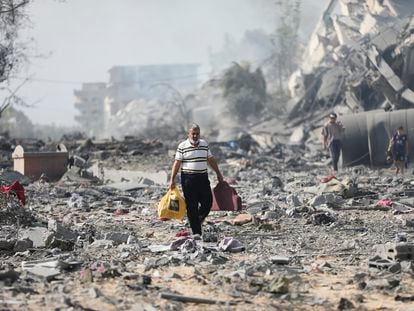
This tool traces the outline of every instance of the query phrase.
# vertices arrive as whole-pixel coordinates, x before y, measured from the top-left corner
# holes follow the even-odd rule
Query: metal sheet
[[[390,112],[378,111],[370,111],[362,113],[342,116],[340,119],[345,127],[345,133],[342,143],[342,150],[343,166],[352,166],[360,164],[369,164],[374,167],[386,165],[386,153],[391,135],[395,132],[397,127],[403,126],[408,136],[409,148],[409,155],[414,155],[414,109],[407,109]]]
[[[366,113],[360,113],[358,114],[346,115],[341,117],[340,120],[343,124],[345,128],[344,136],[342,142],[342,166],[346,167],[349,166],[362,165],[366,165],[370,164],[368,144],[367,136],[368,136],[366,121]]]
[[[368,141],[369,150],[370,154],[370,161],[372,166],[377,166],[382,165],[386,163],[386,151],[388,146],[389,138],[391,137],[390,118],[390,113],[381,112],[373,113],[367,115]]]

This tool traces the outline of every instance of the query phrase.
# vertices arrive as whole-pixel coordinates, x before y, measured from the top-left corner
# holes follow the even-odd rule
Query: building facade
[[[75,120],[80,124],[87,135],[91,137],[93,136],[97,136],[104,126],[104,105],[103,105],[107,92],[106,83],[83,83],[80,90],[74,90],[75,102],[75,107],[80,113],[79,115],[75,116]]]
[[[76,98],[75,106],[81,114],[75,118],[81,124],[88,135],[95,136],[108,136],[111,134],[106,131],[109,120],[114,116],[130,102],[134,100],[145,100],[149,101],[154,100],[161,99],[166,96],[167,91],[173,90],[179,94],[187,94],[194,91],[198,86],[198,64],[159,64],[155,65],[121,66],[115,66],[109,69],[109,83],[84,83],[81,90],[75,90],[74,94]]]

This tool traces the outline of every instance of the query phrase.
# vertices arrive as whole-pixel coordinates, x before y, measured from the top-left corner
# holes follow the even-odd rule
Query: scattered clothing
[[[194,246],[195,244],[195,240],[188,236],[184,237],[181,237],[177,239],[170,244],[170,250],[176,251],[177,250],[181,249],[181,247],[185,244],[187,240],[189,240],[193,241]],[[191,241],[190,243],[192,243]],[[187,245],[186,247],[188,247]]]
[[[240,252],[245,250],[245,248],[242,243],[238,240],[231,237],[225,237],[224,239],[220,241],[219,245],[219,249],[223,251],[234,252]]]
[[[190,235],[190,234],[189,232],[185,230],[182,230],[180,231],[174,236],[179,237],[185,237]]]
[[[1,188],[1,192],[4,193],[9,194],[10,192],[14,193],[22,204],[23,205],[25,205],[26,202],[25,193],[24,187],[17,181],[16,181],[10,186],[2,186]]]
[[[321,183],[326,183],[334,179],[336,179],[336,176],[332,175],[328,176],[327,176],[321,179]]]
[[[183,253],[193,253],[197,250],[197,246],[195,240],[193,239],[187,239],[180,247],[180,251]]]
[[[377,206],[388,207],[392,206],[393,203],[394,202],[388,199],[383,199],[379,200],[376,204]]]

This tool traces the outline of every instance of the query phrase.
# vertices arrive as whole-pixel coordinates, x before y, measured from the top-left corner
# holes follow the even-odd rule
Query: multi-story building
[[[167,85],[177,90],[181,93],[187,93],[195,90],[198,84],[197,77],[198,64],[163,64],[159,65],[120,66],[115,66],[109,69],[110,79],[108,86],[108,95],[111,99],[111,113],[113,114],[132,100],[137,99],[156,99],[165,96],[166,89],[162,85]]]
[[[115,66],[109,69],[109,83],[86,83],[82,85],[82,89],[74,92],[77,99],[75,105],[82,115],[76,117],[76,119],[85,129],[91,135],[101,134],[105,132],[109,120],[121,109],[133,100],[145,100],[160,99],[166,96],[167,91],[175,90],[179,94],[187,94],[197,89],[198,83],[197,77],[199,64],[160,64],[158,65],[120,66]]]
[[[90,136],[96,136],[103,129],[104,125],[104,100],[107,95],[106,83],[98,82],[100,83],[83,83],[81,90],[74,90],[75,100],[75,108],[79,110],[80,115],[75,116],[75,120],[80,124],[85,132]]]

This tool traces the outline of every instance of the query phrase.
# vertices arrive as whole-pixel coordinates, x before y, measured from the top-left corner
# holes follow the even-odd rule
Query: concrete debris
[[[0,272],[1,293],[3,301],[17,301],[9,309],[26,309],[29,302],[39,308],[68,309],[109,309],[142,310],[184,308],[188,302],[195,304],[223,304],[226,308],[251,309],[253,302],[259,311],[277,308],[286,309],[376,309],[380,298],[385,309],[409,308],[413,283],[412,210],[414,206],[411,174],[396,178],[386,167],[376,170],[361,166],[342,168],[336,178],[327,179],[322,151],[309,141],[314,135],[305,128],[306,138],[299,143],[290,142],[287,134],[285,143],[256,146],[255,152],[229,152],[219,160],[224,177],[242,199],[242,209],[212,211],[204,221],[202,236],[192,236],[187,221],[162,220],[157,217],[156,206],[165,192],[171,157],[167,151],[141,141],[141,153],[132,155],[129,147],[138,144],[138,140],[129,138],[124,141],[64,141],[70,153],[86,159],[86,168],[73,167],[57,182],[34,181],[26,186],[27,204],[23,207],[11,198],[0,205],[0,253],[2,257]],[[376,204],[381,200],[390,200],[392,205],[385,208]],[[218,184],[211,173],[211,186]],[[221,143],[212,143],[212,148],[220,148]],[[191,294],[185,293],[184,288],[191,288]],[[400,301],[394,300],[397,289]]]
[[[310,205],[315,207],[317,206],[329,204],[340,204],[342,200],[343,199],[337,196],[333,193],[326,193],[328,194],[323,194],[315,196],[309,203]]]
[[[26,270],[27,274],[29,277],[39,281],[50,281],[52,280],[59,275],[60,275],[60,271],[52,268],[40,267],[35,267],[27,269]]]
[[[397,260],[401,261],[406,260],[412,260],[414,257],[414,243],[405,242],[397,243],[392,243],[390,242],[385,244],[377,246],[377,254],[387,259],[392,260]]]
[[[288,84],[292,99],[287,107],[289,114],[290,143],[309,145],[316,143],[312,129],[316,129],[323,125],[324,119],[332,110],[344,117],[345,133],[343,160],[344,166],[353,166],[361,164],[368,164],[372,166],[381,166],[386,164],[385,146],[397,124],[409,129],[408,138],[413,139],[411,111],[406,109],[414,108],[414,85],[411,78],[414,72],[411,57],[414,47],[412,37],[414,27],[413,16],[414,8],[411,2],[403,0],[375,1],[368,0],[362,1],[333,0],[328,2],[308,43],[298,70],[293,73]]]
[[[47,228],[41,227],[34,227],[30,228],[24,229],[23,230],[19,232],[19,238],[22,240],[30,239],[33,243],[33,247],[38,248],[42,248],[46,247],[46,242],[49,238],[51,234],[49,230]]]
[[[273,279],[270,284],[268,290],[269,292],[277,294],[285,294],[289,292],[289,286],[290,280],[285,277],[278,277],[274,279]]]
[[[115,232],[109,232],[104,235],[104,240],[110,240],[114,242],[114,244],[119,245],[117,244],[127,243],[130,239],[130,235],[129,233]]]
[[[313,215],[312,216],[312,220],[313,224],[318,225],[328,225],[334,222],[335,222],[335,218],[331,215],[328,213],[318,213]]]
[[[33,241],[28,238],[25,238],[27,239],[17,240],[14,246],[14,251],[17,252],[23,252],[29,249],[30,248],[32,248],[34,244]]]

